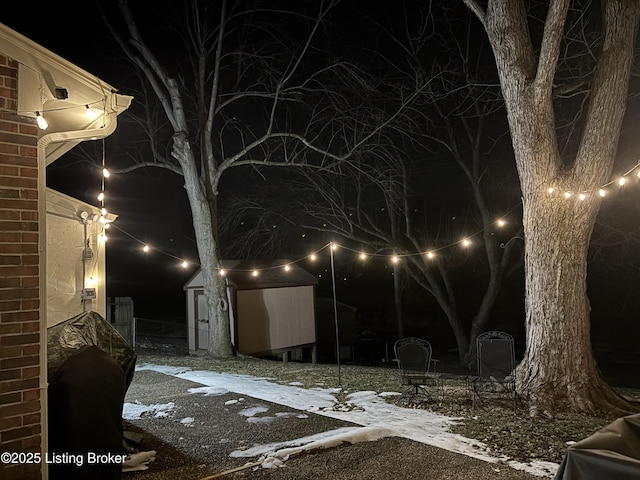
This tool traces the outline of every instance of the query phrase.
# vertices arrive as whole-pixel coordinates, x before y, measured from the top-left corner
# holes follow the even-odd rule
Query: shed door
[[[195,317],[196,345],[196,349],[207,350],[208,346],[209,330],[209,325],[208,310],[205,296],[203,291],[195,291]]]

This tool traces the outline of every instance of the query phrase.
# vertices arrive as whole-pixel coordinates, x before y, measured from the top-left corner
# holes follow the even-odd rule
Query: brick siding
[[[17,115],[18,64],[0,54],[0,452],[40,452],[42,431],[40,409],[40,343],[39,254],[37,128],[33,119]],[[41,464],[6,465],[0,464],[0,479],[41,479]]]

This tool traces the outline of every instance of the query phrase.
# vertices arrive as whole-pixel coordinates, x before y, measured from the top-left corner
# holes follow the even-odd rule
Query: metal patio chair
[[[484,403],[487,393],[506,393],[512,397],[514,414],[516,410],[517,394],[516,390],[515,371],[516,366],[514,348],[514,341],[512,336],[504,332],[496,331],[488,331],[477,337],[476,347],[477,368],[476,375],[469,376],[469,385],[472,397],[473,408],[475,408],[477,398]]]
[[[437,374],[435,365],[437,360],[432,359],[432,347],[428,341],[415,337],[406,337],[396,341],[394,345],[394,351],[400,372],[402,385],[410,386],[405,393],[410,395],[409,400],[413,400],[417,396],[423,395],[428,400],[433,399],[430,393],[425,387],[429,386],[437,388],[439,385],[439,375]]]

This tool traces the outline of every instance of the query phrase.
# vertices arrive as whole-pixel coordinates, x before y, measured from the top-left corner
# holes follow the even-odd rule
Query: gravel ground
[[[246,397],[241,402],[237,394],[210,396],[188,393],[188,389],[201,386],[195,383],[151,371],[137,371],[127,393],[126,402],[138,401],[147,405],[174,402],[175,407],[170,418],[144,417],[138,420],[128,420],[124,429],[144,433],[140,450],[157,450],[157,458],[146,471],[124,473],[124,480],[239,479],[249,478],[281,480],[323,479],[378,480],[393,478],[412,479],[533,479],[540,478],[504,465],[487,462],[402,438],[384,438],[377,441],[349,444],[299,455],[288,460],[283,467],[267,469],[258,467],[242,468],[249,462],[255,462],[255,458],[232,458],[229,453],[254,446],[295,439],[353,424],[306,412],[298,412],[284,406]],[[239,411],[256,406],[273,420],[249,422]],[[189,426],[179,422],[187,416],[195,420]]]

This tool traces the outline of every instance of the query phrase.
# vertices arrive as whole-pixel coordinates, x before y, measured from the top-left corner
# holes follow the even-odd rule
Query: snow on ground
[[[132,419],[139,419],[143,416],[153,416],[157,418],[161,418],[166,417],[175,407],[175,405],[172,401],[166,404],[159,404],[145,405],[139,402],[133,403],[124,403],[123,408],[123,419],[131,420]]]
[[[305,449],[326,448],[335,443],[376,440],[385,436],[398,436],[491,462],[503,460],[490,455],[483,443],[448,432],[448,427],[458,419],[423,410],[402,408],[385,402],[383,398],[396,392],[386,392],[380,395],[370,391],[352,393],[347,396],[346,405],[339,406],[334,393],[341,392],[339,388],[328,389],[324,388],[305,389],[295,384],[284,385],[271,382],[264,378],[207,371],[193,371],[189,369],[160,365],[147,364],[136,367],[136,370],[149,370],[205,385],[200,388],[189,389],[189,393],[200,393],[215,395],[231,392],[261,400],[283,405],[293,409],[326,416],[357,424],[367,428],[346,431],[342,429],[317,436],[307,437],[282,444],[254,447],[257,456],[271,452],[266,458],[276,463],[281,459]],[[530,464],[508,461],[512,467],[546,478],[557,470],[558,464],[538,461]],[[265,409],[246,409],[243,414],[250,419]]]

